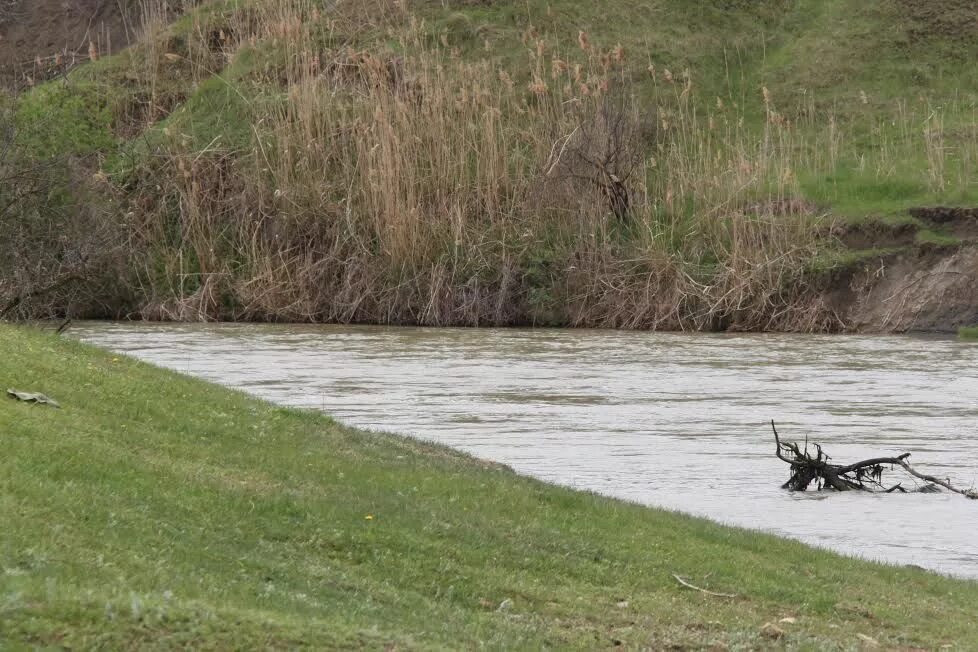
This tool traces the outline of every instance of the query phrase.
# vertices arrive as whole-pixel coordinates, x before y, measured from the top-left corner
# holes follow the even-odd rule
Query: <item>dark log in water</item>
[[[781,441],[773,420],[771,424],[776,444],[776,456],[790,465],[791,477],[781,487],[793,491],[805,491],[814,483],[817,490],[823,489],[841,491],[858,490],[890,493],[895,491],[906,492],[900,483],[887,487],[883,483],[883,474],[886,467],[901,467],[907,474],[929,483],[916,490],[921,492],[938,491],[940,487],[972,499],[978,499],[978,489],[973,488],[965,490],[954,487],[948,479],[940,479],[917,471],[907,461],[911,454],[904,453],[896,457],[876,457],[845,465],[829,463],[830,457],[817,442],[811,445],[811,453],[807,440],[803,450],[797,443]]]

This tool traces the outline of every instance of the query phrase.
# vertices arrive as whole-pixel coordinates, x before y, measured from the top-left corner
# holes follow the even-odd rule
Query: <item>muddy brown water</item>
[[[786,478],[786,466],[774,458],[768,419],[775,418],[784,437],[818,440],[837,461],[909,451],[917,467],[969,487],[978,481],[978,345],[946,338],[860,336],[690,335],[600,331],[417,329],[369,327],[83,323],[69,331],[82,339],[166,367],[245,390],[279,403],[323,410],[352,425],[401,433],[441,442],[548,481],[774,533],[849,554],[897,564],[914,564],[948,574],[978,579],[978,502],[947,494],[791,494],[778,488]]]

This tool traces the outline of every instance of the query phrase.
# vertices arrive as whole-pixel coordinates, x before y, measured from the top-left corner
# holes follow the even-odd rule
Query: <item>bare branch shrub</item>
[[[0,318],[51,317],[80,313],[91,315],[110,313],[120,288],[116,285],[117,277],[107,273],[107,268],[118,255],[117,234],[112,224],[98,208],[102,203],[94,198],[91,178],[80,172],[85,167],[61,157],[37,158],[20,139],[9,101],[0,110],[0,262]]]
[[[631,215],[634,187],[634,175],[641,166],[643,149],[647,145],[641,140],[638,110],[624,88],[593,97],[576,98],[568,107],[575,127],[568,135],[556,141],[559,146],[545,176],[560,184],[567,195],[596,192],[603,198],[612,214],[621,222],[627,222]],[[588,198],[585,203],[594,204],[593,198]]]

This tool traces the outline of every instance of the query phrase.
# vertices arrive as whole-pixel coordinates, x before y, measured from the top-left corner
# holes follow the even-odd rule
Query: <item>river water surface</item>
[[[169,368],[240,388],[279,403],[325,410],[345,423],[432,439],[549,481],[775,533],[854,555],[900,564],[914,564],[957,576],[978,578],[978,502],[948,494],[789,494],[778,487],[788,477],[785,465],[776,459],[768,420],[775,419],[784,438],[819,441],[838,462],[909,451],[916,467],[967,487],[978,482],[978,346],[951,339],[871,336],[689,335],[607,331],[414,329],[370,327],[84,323],[70,331],[84,340]]]

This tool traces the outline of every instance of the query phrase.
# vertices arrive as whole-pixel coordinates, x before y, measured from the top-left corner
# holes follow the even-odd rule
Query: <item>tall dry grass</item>
[[[799,295],[795,283],[816,242],[812,208],[799,201],[793,169],[804,166],[796,133],[764,94],[767,123],[759,136],[745,127],[741,116],[719,103],[712,113],[699,112],[693,75],[649,68],[656,92],[640,98],[632,64],[620,46],[594,44],[584,32],[573,45],[526,35],[527,63],[523,70],[495,68],[491,50],[481,60],[465,56],[396,3],[383,14],[346,4],[327,16],[312,1],[276,0],[238,14],[240,23],[197,31],[225,30],[237,40],[225,48],[230,61],[245,47],[273,52],[277,64],[271,74],[282,98],[254,107],[250,151],[187,150],[175,133],[140,186],[149,190],[135,199],[142,215],[135,240],[152,251],[139,281],[146,317],[184,319],[220,318],[478,325],[532,323],[648,328],[766,327],[783,325]],[[397,47],[364,49],[356,45],[365,32],[383,30]]]

